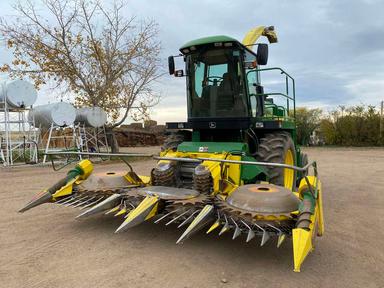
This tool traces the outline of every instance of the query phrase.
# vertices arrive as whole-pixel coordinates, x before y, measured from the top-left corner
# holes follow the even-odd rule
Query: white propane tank
[[[0,102],[6,102],[9,107],[16,109],[28,107],[34,104],[37,98],[37,92],[33,84],[27,81],[21,80],[9,80],[1,82],[0,86]],[[5,106],[1,104],[0,105]]]
[[[105,111],[102,108],[98,107],[85,107],[77,109],[76,114],[76,118],[75,122],[78,123],[83,124],[87,127],[92,127],[96,128],[101,127],[107,123],[107,115]]]
[[[72,125],[76,118],[76,110],[74,106],[68,103],[62,102],[58,102],[56,103],[48,104],[34,107],[29,111],[28,118],[29,121],[34,121],[36,127],[40,127],[49,128],[52,124],[55,126],[65,126]]]

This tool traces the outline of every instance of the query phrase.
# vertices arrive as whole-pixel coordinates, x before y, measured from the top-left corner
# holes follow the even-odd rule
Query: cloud
[[[350,95],[352,95],[352,101],[347,102],[347,104],[356,104],[356,100],[360,100],[360,103],[367,104],[377,104],[374,106],[378,106],[377,100],[380,96],[384,99],[384,75],[381,75],[382,77],[374,79],[365,79],[357,80],[353,82],[346,85],[345,87]]]
[[[174,107],[169,107],[171,108],[164,107],[157,109],[152,113],[153,119],[157,119],[155,120],[158,121],[159,125],[160,123],[171,122],[183,122],[187,120],[187,111],[186,106],[178,106]]]
[[[257,1],[253,0],[234,1],[230,0],[185,1],[167,0],[169,1],[129,0],[126,15],[135,15],[140,19],[153,19],[159,23],[160,32],[159,36],[163,49],[161,56],[165,67],[167,55],[177,55],[179,47],[189,40],[206,36],[224,34],[241,40],[247,31],[256,25],[275,25],[280,43],[270,45],[269,67],[280,66],[290,73],[296,80],[298,106],[308,105],[312,107],[326,107],[364,103],[376,105],[384,98],[383,92],[384,58],[384,18],[381,13],[384,9],[384,2],[371,0],[360,1],[354,0],[323,1],[307,0],[290,1],[284,0]],[[186,120],[186,95],[184,79],[176,78],[165,75],[155,87],[162,95],[162,102],[153,109],[152,117],[160,122]],[[1,14],[11,11],[8,7],[12,0],[0,2]],[[275,78],[264,77],[266,90],[273,89]],[[0,53],[0,61],[5,58]],[[104,0],[106,4],[110,1]]]
[[[335,107],[339,105],[352,105],[362,103],[377,105],[383,96],[380,81],[369,80],[372,76],[384,73],[383,63],[384,59],[384,18],[381,14],[384,9],[384,3],[377,1],[301,1],[205,1],[203,10],[196,2],[186,1],[179,3],[175,1],[160,2],[155,5],[152,1],[148,13],[154,15],[161,25],[163,39],[167,39],[163,56],[174,54],[179,46],[191,39],[214,34],[227,34],[240,40],[251,27],[258,25],[275,25],[279,38],[279,43],[270,45],[269,67],[281,66],[296,78],[297,106],[326,107]],[[173,108],[185,109],[185,88],[173,78],[169,77],[165,80]],[[273,90],[277,80],[273,77],[264,77],[266,90]],[[162,112],[169,103],[165,94],[163,101],[155,110]],[[148,1],[142,1],[137,6],[148,8]],[[356,85],[362,93],[357,93]]]

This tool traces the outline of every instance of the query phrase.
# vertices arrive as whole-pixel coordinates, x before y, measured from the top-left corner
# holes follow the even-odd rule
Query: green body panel
[[[270,116],[281,117],[285,117],[286,115],[286,111],[284,107],[279,106],[275,104],[269,103],[267,103],[265,104],[266,116],[272,115]]]
[[[293,118],[278,119],[278,117],[268,117],[267,116],[263,117],[255,118],[254,122],[257,123],[273,121],[278,121],[281,123],[279,129],[286,130],[296,130],[296,126],[295,122]],[[296,134],[290,131],[292,135],[292,137],[296,145]]]
[[[200,140],[200,131],[196,130],[192,132],[192,142],[199,142]]]
[[[248,151],[248,146],[246,143],[230,142],[183,142],[178,146],[177,150],[181,152],[200,152],[215,153],[238,152],[243,152],[247,153]]]
[[[239,41],[231,37],[223,35],[216,35],[218,36],[213,36],[196,39],[188,42],[181,46],[180,50],[183,49],[188,48],[192,46],[195,46],[209,44],[217,42],[237,42]]]
[[[314,213],[316,204],[316,200],[309,191],[307,191],[302,194],[303,198],[303,200],[299,205],[299,213],[304,212],[304,210],[305,210],[303,205],[303,201],[306,200],[310,201],[311,205],[310,209],[311,209],[310,213]]]
[[[296,129],[295,122],[291,121],[282,121],[282,129],[287,129],[294,130]],[[293,138],[293,139],[296,145],[296,136],[295,138],[292,134]]]
[[[77,165],[77,166],[70,170],[67,174],[68,179],[72,179],[80,175],[83,175],[84,173],[83,169]]]
[[[265,167],[254,165],[242,165],[241,168],[241,178],[244,182],[245,184],[250,183],[254,183],[256,179],[258,180],[262,180],[267,181],[268,179],[268,173]],[[254,157],[248,156],[242,156],[242,161],[256,161]]]

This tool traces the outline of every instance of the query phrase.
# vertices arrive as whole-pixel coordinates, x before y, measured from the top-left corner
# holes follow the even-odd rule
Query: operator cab
[[[239,50],[227,48],[223,49],[211,49],[196,53],[191,54],[186,57],[187,75],[189,75],[188,104],[189,109],[188,114],[189,118],[202,117],[220,117],[230,117],[249,116],[244,84],[244,77],[241,67],[241,55]]]
[[[258,65],[265,65],[268,57],[268,44],[259,44],[257,53],[255,53],[234,39],[226,36],[212,36],[191,41],[179,48],[185,61],[187,87],[188,123],[196,129],[212,128],[212,123],[227,129],[241,129],[249,126],[251,117],[262,114],[263,109],[259,99],[253,104],[250,95],[255,95],[262,90],[257,72],[248,75],[247,71],[254,70]],[[175,71],[174,58],[169,56],[169,73],[178,76],[185,76],[182,70]]]
[[[180,48],[181,55],[175,56],[169,56],[168,61],[170,74],[177,77],[186,76],[188,116],[188,122],[166,123],[167,129],[192,129],[200,139],[227,141],[235,139],[244,139],[243,131],[255,130],[273,131],[277,129],[293,130],[295,126],[294,120],[295,114],[295,94],[294,79],[282,69],[277,67],[269,68],[262,68],[261,65],[266,65],[268,58],[268,45],[247,40],[245,45],[233,38],[226,36],[213,36],[199,39],[188,42]],[[278,84],[269,88],[269,92],[265,92],[260,80],[260,73],[265,74],[278,72],[278,78],[283,77],[283,81],[276,79],[272,80]],[[183,70],[175,70],[174,57],[183,56],[186,74]],[[256,53],[251,49],[252,45],[257,45]],[[269,39],[272,44],[278,39]],[[267,32],[274,32],[270,28]]]

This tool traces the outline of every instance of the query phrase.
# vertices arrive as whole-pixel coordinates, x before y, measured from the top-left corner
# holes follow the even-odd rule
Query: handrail
[[[254,165],[272,167],[277,167],[290,169],[301,172],[306,172],[312,165],[314,168],[314,172],[316,177],[317,175],[316,161],[314,161],[302,167],[280,163],[263,162],[255,161],[250,161],[234,160],[214,158],[205,157],[189,158],[168,157],[154,156],[152,157],[156,160],[166,160],[170,161],[191,162],[200,163],[204,161],[209,161],[227,163],[235,164]]]
[[[58,171],[69,165],[77,160],[77,159],[70,160],[68,156],[67,159],[67,163],[66,163],[58,168],[56,166],[54,160],[52,156],[57,155],[65,155],[67,156],[72,155],[83,156],[81,155],[94,156],[101,156],[118,157],[129,167],[131,171],[133,171],[132,166],[123,158],[132,157],[153,157],[153,154],[128,153],[111,153],[95,152],[97,153],[92,152],[88,152],[66,151],[58,151],[56,152],[49,152],[42,154],[48,156],[50,161],[51,161],[52,167],[54,171]]]
[[[152,157],[153,155],[154,154],[150,154],[130,153],[116,153],[92,152],[86,152],[66,151],[58,151],[56,152],[48,152],[43,154],[46,155],[79,155],[98,156],[102,156],[121,157]]]
[[[250,161],[234,160],[214,158],[204,157],[191,158],[173,157],[168,157],[156,156],[152,154],[128,153],[103,153],[73,152],[68,152],[62,151],[58,152],[49,152],[44,154],[49,156],[56,155],[80,155],[101,156],[124,157],[151,157],[156,160],[165,160],[172,161],[189,162],[200,163],[204,161],[210,161],[235,164],[255,165],[271,167],[275,167],[286,168],[301,172],[305,172],[312,166],[316,167],[316,162],[314,161],[302,167],[280,163],[263,162],[255,161]],[[315,167],[315,173],[315,177],[317,174],[317,170]]]
[[[260,95],[276,95],[283,96],[287,98],[287,111],[289,114],[289,100],[293,101],[293,110],[294,118],[296,118],[296,103],[295,99],[296,95],[295,88],[295,79],[289,74],[286,71],[279,67],[270,67],[272,68],[267,68],[253,69],[247,72],[246,75],[247,80],[248,78],[248,74],[252,72],[256,72],[269,71],[277,70],[281,72],[280,73],[285,75],[286,77],[285,78],[286,94],[282,93],[269,93],[257,94]],[[289,97],[289,90],[288,77],[292,82],[292,89],[293,97]]]
[[[318,184],[318,179],[317,164],[315,160],[302,167],[280,163],[276,163],[253,161],[248,161],[234,160],[214,158],[204,157],[191,158],[173,157],[168,157],[156,156],[152,154],[128,153],[104,153],[72,152],[59,151],[61,152],[49,152],[44,154],[50,157],[53,167],[54,171],[60,170],[74,161],[68,163],[59,169],[56,170],[55,167],[52,156],[55,155],[62,155],[66,154],[71,155],[82,155],[105,156],[109,156],[118,157],[127,164],[131,171],[133,171],[132,166],[122,158],[131,157],[151,157],[156,160],[177,161],[181,162],[185,162],[200,163],[204,161],[209,161],[225,163],[245,165],[254,165],[270,167],[277,167],[290,169],[301,172],[308,172],[309,168],[312,167],[316,178],[315,188],[312,187],[307,176],[303,176],[313,197],[317,198]]]
[[[266,71],[277,70],[281,71],[281,74],[283,74],[287,75],[291,80],[292,78],[293,82],[295,81],[293,77],[284,70],[282,68],[278,67],[271,67],[269,68],[264,68],[256,69],[252,69],[252,70],[247,72],[248,75],[249,72],[256,71]]]
[[[277,92],[271,92],[271,93],[255,94],[256,95],[264,95],[279,96],[283,96],[293,101],[294,101],[294,98],[293,98],[286,94]]]

